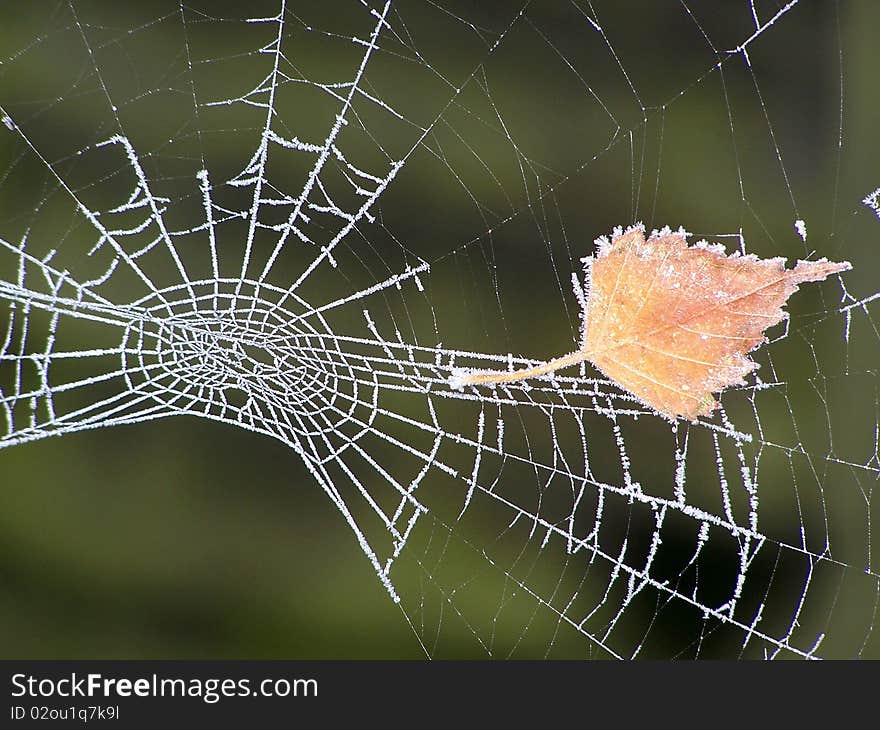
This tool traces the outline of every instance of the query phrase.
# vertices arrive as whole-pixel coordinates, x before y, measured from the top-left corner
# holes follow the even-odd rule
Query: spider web
[[[344,520],[428,657],[448,655],[447,637],[456,631],[487,656],[780,657],[880,656],[874,633],[880,585],[872,527],[880,463],[874,244],[880,230],[876,133],[872,131],[871,12],[865,5],[764,2],[603,3],[582,0],[486,4],[432,1],[300,3],[259,1],[242,10],[216,3],[56,3],[51,13],[18,10],[5,34],[0,95],[4,123],[0,244],[0,448],[79,431],[187,415],[218,421],[276,439],[294,451]],[[533,381],[454,389],[449,380],[461,369],[516,369],[577,348],[580,306],[569,281],[595,236],[637,221],[686,228],[743,253],[852,261],[854,271],[795,295],[788,319],[754,357],[762,365],[746,386],[725,392],[713,417],[670,424],[586,364]]]

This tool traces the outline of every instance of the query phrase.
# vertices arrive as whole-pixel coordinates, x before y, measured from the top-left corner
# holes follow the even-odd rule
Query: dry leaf
[[[588,359],[602,372],[665,417],[694,419],[711,412],[718,405],[712,394],[731,385],[742,384],[746,375],[758,366],[745,354],[766,341],[764,331],[784,318],[782,307],[801,282],[823,280],[829,275],[852,268],[849,262],[799,261],[793,269],[786,269],[782,258],[760,259],[753,255],[726,254],[723,246],[700,243],[688,247],[683,230],[654,232],[646,241],[641,225],[624,231],[617,229],[612,240],[600,239],[596,259],[586,259],[587,288],[583,303],[584,330],[581,350],[535,367],[513,372],[455,373],[452,384],[458,387],[468,384],[509,382],[542,375]]]

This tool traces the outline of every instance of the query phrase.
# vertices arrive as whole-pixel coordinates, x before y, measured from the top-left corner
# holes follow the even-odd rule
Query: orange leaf
[[[688,247],[683,230],[654,232],[646,241],[641,225],[626,230],[616,229],[612,240],[600,239],[598,256],[586,259],[587,294],[584,300],[582,349],[536,366],[511,372],[454,372],[450,382],[456,389],[468,384],[496,384],[538,377],[588,359],[607,376],[667,418],[683,417],[692,420],[709,413],[718,405],[712,394],[744,381],[744,377],[758,366],[746,354],[766,341],[764,331],[784,318],[782,307],[802,282],[823,280],[831,274],[851,269],[849,262],[799,261],[793,269],[786,269],[784,258],[760,259],[753,255],[727,254],[722,245],[702,242]]]
[[[660,413],[673,418],[679,416],[691,419],[710,413],[718,405],[711,393],[745,381],[743,377],[758,366],[745,354],[765,342],[764,331],[784,319],[782,307],[801,282],[822,280],[831,274],[852,268],[848,262],[799,261],[793,269],[785,269],[783,258],[760,259],[753,255],[726,255],[723,246],[702,243],[688,247],[683,231],[672,232],[667,229],[646,239],[640,226],[618,235],[608,244],[602,245],[596,258],[587,264],[589,290],[582,353],[604,373]]]

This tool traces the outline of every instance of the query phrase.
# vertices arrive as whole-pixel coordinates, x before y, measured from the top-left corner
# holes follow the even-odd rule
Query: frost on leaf
[[[506,382],[543,375],[587,359],[614,381],[664,416],[692,419],[709,414],[718,405],[712,394],[744,381],[744,377],[758,366],[746,354],[766,341],[764,331],[784,319],[783,305],[802,282],[823,280],[831,274],[852,268],[848,262],[798,261],[794,269],[786,269],[784,258],[760,259],[753,255],[726,254],[723,246],[702,241],[689,247],[683,229],[673,233],[668,227],[646,239],[641,225],[624,231],[618,228],[611,240],[600,239],[597,257],[585,259],[587,282],[581,350],[529,369],[503,373],[475,373],[457,376],[461,385]]]
[[[765,342],[764,331],[784,319],[783,305],[802,282],[823,280],[831,274],[852,268],[847,262],[799,261],[793,269],[786,269],[782,258],[760,259],[754,256],[727,255],[721,245],[687,245],[684,234],[665,231],[646,240],[642,230],[637,228],[615,238],[588,266],[590,290],[583,347],[585,354],[604,373],[665,416],[692,418],[710,413],[717,405],[712,393],[741,382],[757,365],[745,354]]]

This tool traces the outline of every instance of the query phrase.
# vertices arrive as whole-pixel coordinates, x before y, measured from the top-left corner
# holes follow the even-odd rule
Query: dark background
[[[748,2],[519,3],[407,2],[396,4],[388,18],[404,39],[384,40],[366,75],[369,90],[400,111],[407,123],[365,110],[363,119],[393,160],[405,152],[421,127],[442,118],[380,200],[381,227],[433,266],[429,292],[448,347],[544,358],[570,350],[579,326],[568,283],[573,259],[591,253],[594,237],[636,220],[688,229],[736,248],[740,229],[750,253],[795,258],[811,254],[854,263],[845,287],[857,300],[876,291],[879,220],[859,201],[880,184],[876,32],[880,22],[877,3],[801,1],[748,46],[749,65],[733,50],[755,31]],[[0,655],[11,657],[424,657],[417,635],[436,636],[427,653],[439,656],[487,656],[473,626],[447,615],[420,632],[390,599],[344,523],[292,451],[269,439],[206,420],[182,418],[63,436],[0,451]],[[181,9],[176,3],[37,2],[0,9],[0,103],[44,158],[86,197],[103,200],[100,162],[75,164],[75,152],[123,128],[167,194],[191,196],[201,149],[215,181],[235,174],[249,158],[259,131],[253,110],[230,107],[193,114],[192,86],[202,101],[242,94],[265,72],[266,58],[252,52],[272,35],[239,19],[276,13],[273,3],[195,3]],[[770,449],[760,472],[763,519],[790,524],[798,493],[805,509],[795,525],[825,521],[829,546],[808,545],[843,566],[818,588],[823,598],[803,622],[829,630],[822,654],[880,656],[871,628],[876,604],[876,548],[867,539],[871,514],[875,516],[878,333],[869,306],[854,310],[847,341],[837,280],[802,291],[791,303],[792,332],[772,350],[772,374],[786,385],[754,398],[765,428],[757,443],[780,443],[800,455],[787,462]],[[0,139],[0,236],[15,241],[32,225],[34,247],[68,233],[72,214],[41,160],[5,128]],[[347,39],[373,27],[359,3],[290,3],[284,55],[309,79],[349,79],[364,50]],[[278,99],[281,124],[304,139],[321,139],[327,129],[326,109],[295,95]],[[526,611],[502,630],[494,655],[543,656],[553,642],[525,631]],[[671,456],[642,418],[629,437],[646,462]],[[805,584],[802,572],[785,573],[786,550],[780,550],[778,581],[796,598]],[[656,655],[671,657],[696,638],[697,626],[686,625],[681,643],[655,646]],[[269,177],[295,189],[303,171],[281,165]],[[374,244],[393,269],[402,253],[379,233]],[[563,646],[567,655],[589,655],[588,639],[576,637]],[[765,23],[783,4],[758,1],[756,11]],[[650,620],[637,612],[628,631],[638,638]],[[730,412],[748,414],[750,401],[732,396]],[[596,13],[606,37],[594,31],[580,10]],[[411,605],[419,603],[418,584],[401,588]],[[798,217],[807,221],[807,244],[792,229]],[[737,657],[735,642],[717,652]],[[196,70],[187,72],[186,41]],[[15,276],[2,258],[2,278]],[[486,596],[488,616],[499,599]]]

